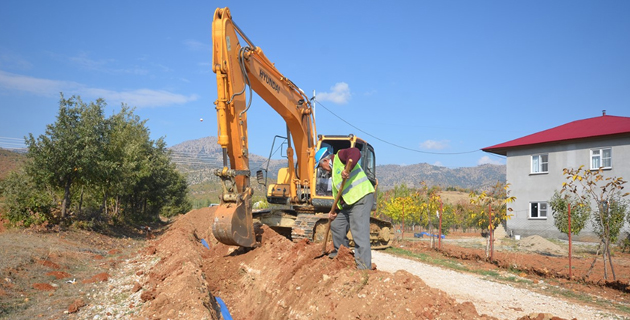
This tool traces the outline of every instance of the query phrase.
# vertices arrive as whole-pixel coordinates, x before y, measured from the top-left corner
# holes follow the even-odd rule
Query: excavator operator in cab
[[[351,233],[355,244],[355,260],[358,269],[372,269],[371,258],[370,233],[370,216],[372,205],[374,201],[374,188],[359,164],[361,153],[358,148],[341,149],[335,154],[331,153],[332,148],[322,146],[318,151],[315,158],[318,167],[329,173],[332,177],[332,196],[336,197],[344,179],[346,180],[337,207],[333,207],[329,213],[330,225],[335,250],[328,255],[331,259],[335,257],[341,244],[349,249],[348,229]],[[343,171],[350,158],[352,161],[347,172]]]
[[[330,166],[332,165],[330,161],[333,155],[332,151],[333,149],[326,144],[322,144],[322,145],[315,155],[316,183],[316,194],[320,196],[332,196],[332,178]]]

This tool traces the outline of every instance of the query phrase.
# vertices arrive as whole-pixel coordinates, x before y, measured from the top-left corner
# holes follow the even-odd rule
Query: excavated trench
[[[261,247],[250,250],[220,244],[212,237],[210,229],[214,208],[204,208],[192,211],[176,220],[163,235],[146,251],[147,256],[159,257],[159,262],[149,269],[143,287],[147,299],[140,314],[155,318],[173,318],[220,319],[221,307],[217,302],[217,297],[226,305],[233,319],[385,319],[389,318],[460,319],[496,319],[485,315],[479,315],[471,303],[459,303],[441,291],[429,287],[419,278],[404,271],[399,271],[393,274],[376,270],[366,271],[356,270],[351,252],[343,249],[334,260],[321,256],[321,246],[304,240],[294,243],[265,226],[260,229]]]

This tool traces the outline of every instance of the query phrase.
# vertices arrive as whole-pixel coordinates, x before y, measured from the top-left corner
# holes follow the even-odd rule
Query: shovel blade
[[[245,247],[253,247],[255,243],[255,238],[252,214],[251,210],[247,210],[246,202],[240,202],[239,204],[231,203],[224,203],[217,208],[212,229],[214,237],[220,242],[227,245],[235,245]]]

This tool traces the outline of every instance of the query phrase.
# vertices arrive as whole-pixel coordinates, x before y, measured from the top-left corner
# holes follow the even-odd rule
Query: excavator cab
[[[361,152],[360,164],[370,181],[376,189],[378,184],[376,177],[376,162],[374,148],[364,140],[359,138],[352,134],[348,135],[318,135],[317,151],[323,147],[332,149],[331,153],[335,154],[342,149],[354,147],[358,148]],[[315,169],[314,189],[315,191],[311,198],[312,203],[316,210],[323,210],[327,212],[333,204],[332,188],[328,194],[327,185],[325,190],[323,180],[327,173],[320,168]],[[376,210],[376,201],[373,205],[373,209]]]
[[[376,188],[378,184],[376,177],[376,161],[374,148],[364,140],[351,134],[349,135],[319,135],[315,150],[319,150],[322,148],[328,148],[330,153],[335,154],[342,149],[354,147],[358,148],[361,152],[361,160],[360,164],[372,184]],[[315,211],[327,212],[332,204],[333,200],[332,193],[332,185],[330,173],[324,170],[318,166],[314,166],[314,170],[310,188],[310,193],[307,197],[314,207]],[[267,188],[267,200],[269,204],[291,205],[290,185],[293,178],[288,167],[278,169],[276,182],[266,185],[267,177],[261,169],[257,173],[257,179],[259,183],[264,184]]]

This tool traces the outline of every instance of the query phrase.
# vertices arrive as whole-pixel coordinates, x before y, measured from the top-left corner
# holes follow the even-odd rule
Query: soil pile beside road
[[[518,243],[519,248],[529,251],[544,254],[558,256],[564,256],[568,254],[567,250],[547,240],[542,237],[537,235],[533,235],[522,239]]]

